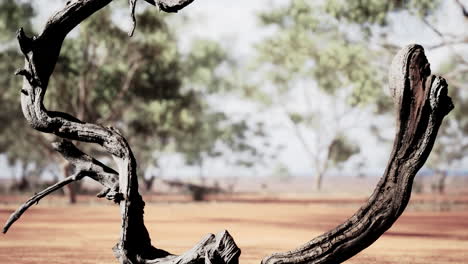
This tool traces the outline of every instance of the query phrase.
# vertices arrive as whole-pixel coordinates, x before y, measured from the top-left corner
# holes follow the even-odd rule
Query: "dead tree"
[[[136,161],[131,149],[123,135],[113,128],[84,122],[68,114],[45,109],[43,102],[50,76],[53,72],[65,36],[75,27],[92,14],[109,4],[113,0],[72,0],[51,18],[39,36],[30,38],[20,29],[17,36],[20,47],[25,56],[25,67],[16,73],[25,77],[21,91],[21,102],[24,115],[31,126],[40,132],[53,134],[63,139],[53,144],[55,149],[75,166],[75,174],[48,188],[34,196],[11,215],[4,227],[3,234],[31,206],[52,192],[68,184],[86,177],[90,177],[103,185],[104,189],[98,196],[112,200],[119,204],[121,213],[121,230],[119,240],[113,251],[121,264],[138,263],[237,263],[241,251],[226,230],[216,235],[209,234],[192,249],[179,257],[153,247],[143,219],[144,202],[138,191],[138,179],[136,173]],[[390,85],[396,108],[397,120],[397,128],[394,146],[386,171],[369,200],[350,218],[343,224],[311,241],[297,249],[284,253],[277,253],[263,259],[262,263],[342,263],[370,245],[392,226],[404,210],[410,198],[413,179],[426,160],[432,148],[441,122],[453,107],[450,99],[447,95],[447,84],[443,78],[431,75],[429,66],[422,47],[417,45],[412,45],[400,50],[391,67],[390,76]],[[71,141],[74,141],[98,144],[113,157],[118,168],[117,172],[79,150]],[[176,12],[194,0],[145,0],[167,12]],[[133,14],[136,0],[129,0]]]
[[[403,212],[409,202],[413,181],[416,174],[426,161],[431,151],[443,118],[453,109],[452,101],[447,95],[447,83],[443,78],[431,75],[430,66],[424,53],[424,49],[418,45],[410,45],[400,50],[392,62],[389,76],[391,93],[396,107],[397,127],[393,148],[385,173],[368,201],[348,220],[334,229],[312,240],[306,244],[294,250],[283,253],[277,253],[263,259],[262,263],[340,263],[350,258],[369,246],[391,227]]]

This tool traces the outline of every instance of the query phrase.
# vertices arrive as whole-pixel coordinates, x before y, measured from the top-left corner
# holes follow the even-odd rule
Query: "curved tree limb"
[[[34,204],[38,204],[41,199],[53,192],[73,182],[80,180],[87,175],[81,172],[71,176],[55,184],[36,194],[32,197],[26,202],[22,205],[13,213],[11,215],[5,224],[3,228],[2,233],[6,234],[12,224],[18,220],[22,215],[25,212]]]
[[[423,166],[431,151],[440,125],[443,119],[453,108],[451,100],[447,95],[447,84],[443,78],[431,75],[430,68],[422,47],[418,45],[410,45],[401,50],[395,58],[392,64],[390,74],[390,86],[397,113],[397,130],[392,153],[384,175],[366,204],[361,207],[354,215],[341,225],[294,250],[283,253],[277,253],[263,259],[262,264],[281,263],[318,263],[323,264],[340,263],[350,258],[369,246],[388,230],[403,212],[407,205],[410,198],[413,180],[419,169]]]
[[[160,259],[172,256],[164,250],[160,250],[153,247],[143,219],[144,202],[138,191],[138,181],[136,173],[136,160],[125,138],[114,128],[84,122],[66,113],[56,112],[45,109],[43,102],[49,80],[59,56],[62,44],[67,34],[85,19],[110,3],[113,0],[77,0],[68,3],[64,9],[56,13],[47,23],[43,31],[39,36],[32,38],[27,37],[23,30],[19,30],[17,36],[20,47],[25,57],[25,68],[18,71],[17,75],[25,76],[21,93],[21,102],[23,113],[29,124],[35,129],[42,132],[56,135],[64,139],[99,144],[106,151],[113,156],[118,168],[118,173],[78,150],[71,142],[65,141],[55,144],[55,148],[67,159],[73,163],[80,172],[78,176],[68,178],[48,188],[32,198],[17,211],[7,223],[5,231],[24,212],[33,204],[53,191],[73,181],[80,179],[86,174],[99,182],[107,188],[102,194],[120,204],[122,225],[119,242],[114,248],[114,253],[122,264],[156,262]],[[240,251],[229,235],[222,235],[214,240],[210,237],[210,243],[203,246],[198,246],[192,251],[180,257],[174,256],[166,261],[172,263],[175,259],[176,263],[207,261],[217,262],[220,256],[229,263],[236,262]],[[165,11],[175,12],[193,1],[158,0],[158,4]],[[220,244],[229,246],[216,247]],[[116,181],[118,174],[118,184]]]
[[[51,133],[66,139],[99,144],[117,161],[119,178],[119,194],[113,196],[120,205],[122,218],[122,227],[118,249],[122,252],[119,254],[121,263],[132,263],[140,255],[148,249],[152,249],[150,237],[143,222],[143,211],[144,203],[138,192],[138,183],[136,173],[136,162],[133,154],[126,140],[117,130],[83,122],[65,113],[47,111],[44,106],[43,102],[48,82],[56,63],[65,36],[77,25],[85,19],[111,2],[110,0],[82,0],[70,3],[62,10],[56,13],[47,23],[43,32],[36,38],[28,38],[21,29],[18,33],[18,39],[21,49],[26,57],[26,68],[19,73],[25,76],[21,96],[21,102],[24,116],[32,127],[42,132]]]
[[[458,5],[461,10],[463,15],[464,15],[464,17],[468,19],[468,9],[464,6],[460,0],[455,0],[456,4]]]
[[[118,181],[119,183],[119,175],[116,171],[109,167],[103,164],[97,160],[84,153],[80,150],[71,142],[67,140],[62,140],[62,141],[53,143],[54,149],[58,152],[68,161],[74,166],[76,170],[81,171],[87,174],[87,176],[100,183],[104,185],[104,189],[96,196],[100,198],[106,197],[110,200],[117,200],[114,199],[118,192],[119,188]]]
[[[112,201],[118,191],[118,174],[117,172],[98,161],[85,154],[78,149],[70,142],[65,140],[53,144],[54,149],[62,154],[71,164],[75,166],[76,173],[36,194],[32,197],[13,213],[11,215],[4,226],[2,232],[6,233],[11,226],[15,222],[33,205],[38,203],[41,199],[55,191],[73,182],[78,181],[87,176],[104,185],[104,190],[98,194],[98,197],[103,197],[105,196]]]
[[[54,134],[64,139],[98,144],[112,155],[118,166],[118,173],[80,151],[69,140],[55,144],[55,149],[78,168],[78,174],[48,188],[32,198],[15,213],[7,223],[5,231],[29,207],[54,190],[86,175],[90,176],[106,187],[105,194],[120,204],[122,223],[122,227],[119,242],[114,248],[114,252],[121,264],[134,263],[237,263],[240,252],[231,236],[226,231],[206,237],[199,244],[182,256],[175,256],[153,247],[143,219],[144,202],[138,191],[138,180],[136,174],[136,160],[125,138],[114,128],[84,122],[66,113],[49,111],[44,107],[43,102],[48,83],[56,63],[65,36],[76,26],[88,17],[110,3],[113,0],[78,0],[68,3],[64,9],[58,12],[48,21],[42,34],[34,38],[28,38],[21,28],[18,32],[18,41],[26,59],[25,68],[17,72],[24,77],[21,98],[23,113],[30,125],[38,131]],[[277,253],[264,259],[262,263],[339,263],[345,261],[373,243],[399,218],[409,201],[413,179],[426,160],[432,148],[441,122],[453,107],[450,99],[447,95],[447,85],[444,79],[430,75],[430,69],[422,47],[412,44],[399,52],[392,65],[390,76],[390,85],[397,110],[397,131],[393,150],[385,173],[368,202],[353,216],[343,224],[297,249],[286,253]],[[175,12],[189,4],[194,0],[145,0],[150,3],[157,4],[164,12]]]

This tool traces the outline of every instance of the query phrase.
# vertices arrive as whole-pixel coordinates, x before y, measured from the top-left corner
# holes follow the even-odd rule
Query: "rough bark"
[[[66,140],[55,144],[55,148],[59,152],[76,167],[75,175],[64,180],[34,196],[14,213],[7,222],[3,230],[5,234],[11,225],[32,205],[50,193],[72,182],[88,176],[101,183],[106,188],[98,195],[116,201],[120,206],[122,226],[119,241],[114,248],[114,253],[120,263],[185,263],[206,262],[235,263],[240,253],[231,236],[225,231],[216,236],[210,235],[203,240],[188,253],[181,256],[175,256],[165,251],[153,247],[143,219],[144,202],[138,191],[138,182],[136,172],[136,162],[133,154],[125,138],[115,128],[84,122],[66,113],[56,112],[45,109],[43,102],[50,77],[54,69],[64,39],[71,30],[92,14],[109,4],[113,0],[79,0],[68,2],[65,8],[55,14],[47,23],[42,33],[36,37],[29,39],[21,28],[17,36],[21,49],[25,56],[25,67],[16,73],[25,77],[21,91],[21,102],[23,113],[29,124],[35,129],[42,132],[53,134]],[[112,155],[117,165],[117,172],[80,151],[69,140],[73,140],[97,144],[103,147],[105,151]],[[157,0],[157,4],[163,11],[175,12],[189,4],[193,0]],[[132,6],[137,1],[132,1]]]
[[[109,198],[119,204],[121,211],[121,231],[119,241],[113,251],[121,264],[135,263],[237,263],[241,251],[226,230],[216,235],[210,234],[191,250],[181,256],[177,256],[153,247],[143,219],[144,202],[138,191],[138,181],[136,173],[136,160],[125,138],[114,128],[84,122],[68,114],[46,110],[43,103],[49,80],[55,66],[65,36],[76,26],[92,14],[109,4],[113,0],[77,0],[69,3],[64,9],[56,13],[47,23],[44,30],[38,37],[28,38],[22,30],[18,30],[18,41],[26,59],[25,68],[17,72],[25,77],[21,91],[21,102],[24,115],[31,126],[38,131],[54,134],[64,140],[54,144],[54,148],[75,166],[75,174],[37,194],[19,208],[8,220],[3,230],[5,234],[11,225],[31,206],[52,192],[70,183],[87,176],[102,184],[105,189],[97,196]],[[442,78],[430,75],[430,70],[422,46],[412,45],[400,51],[393,63],[390,76],[392,92],[397,110],[397,131],[394,146],[386,172],[368,202],[353,216],[343,224],[297,249],[289,252],[275,254],[264,259],[262,263],[340,263],[356,254],[371,244],[391,226],[403,212],[409,200],[414,176],[426,160],[431,150],[443,117],[452,109],[451,99],[447,97],[447,85]],[[117,172],[79,150],[70,140],[98,144],[113,157],[117,165]],[[174,12],[189,4],[194,0],[145,0],[150,3],[157,4],[163,11]],[[132,10],[136,0],[130,0]]]
[[[318,263],[322,264],[341,263],[355,255],[375,242],[384,232],[388,230],[403,212],[407,205],[410,198],[413,180],[417,172],[424,164],[432,149],[440,125],[444,117],[450,112],[453,107],[451,100],[447,95],[447,84],[443,78],[431,75],[430,68],[422,47],[417,45],[410,45],[401,50],[395,58],[392,64],[390,74],[390,87],[396,108],[397,118],[397,129],[392,153],[384,175],[378,184],[374,192],[366,203],[348,220],[334,229],[289,252],[274,254],[263,259],[262,264],[281,263]]]

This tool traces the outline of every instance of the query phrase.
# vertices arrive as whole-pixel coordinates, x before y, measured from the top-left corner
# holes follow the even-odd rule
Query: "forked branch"
[[[68,178],[48,188],[33,197],[11,216],[5,227],[4,232],[33,204],[53,191],[85,176],[89,176],[103,185],[105,189],[100,195],[112,199],[120,205],[122,227],[119,241],[114,248],[114,252],[120,263],[148,263],[153,262],[182,263],[186,260],[192,262],[207,261],[217,262],[220,256],[227,263],[235,263],[240,252],[231,237],[225,232],[214,240],[211,235],[208,243],[203,246],[197,246],[191,253],[178,257],[153,247],[143,219],[144,202],[138,191],[138,181],[136,173],[136,160],[125,138],[115,128],[84,122],[66,113],[50,111],[45,108],[43,102],[49,80],[59,56],[63,40],[70,31],[84,20],[111,2],[113,0],[75,0],[67,3],[66,7],[50,18],[41,34],[37,37],[29,38],[21,28],[17,34],[19,45],[26,59],[24,68],[16,73],[25,77],[21,91],[21,101],[23,113],[29,124],[38,131],[53,134],[66,140],[54,145],[55,149],[74,165],[78,172],[77,176]],[[67,139],[98,144],[113,157],[118,167],[117,172],[80,151]],[[193,0],[156,0],[163,11],[175,12],[189,4]]]
[[[73,181],[89,176],[103,185],[105,190],[99,194],[120,204],[122,225],[119,241],[113,251],[121,264],[152,263],[190,264],[195,263],[237,263],[241,251],[226,230],[216,235],[209,235],[191,250],[181,256],[177,256],[153,247],[143,219],[144,202],[138,191],[138,181],[136,173],[136,160],[125,138],[114,128],[84,122],[68,114],[46,110],[43,103],[49,80],[55,66],[65,36],[78,24],[111,2],[113,0],[76,0],[68,3],[64,9],[56,13],[47,23],[44,30],[38,37],[28,38],[22,29],[18,31],[18,41],[26,59],[24,69],[19,70],[17,74],[25,76],[21,93],[21,102],[24,116],[32,127],[41,132],[54,134],[65,140],[54,144],[55,149],[59,152],[77,168],[77,174],[50,187],[31,198],[12,215],[4,228],[4,232],[32,205],[53,191]],[[386,171],[369,200],[353,216],[340,226],[316,238],[299,248],[285,253],[277,253],[265,258],[261,263],[342,263],[370,245],[392,226],[404,210],[410,198],[413,179],[426,160],[432,148],[441,122],[453,107],[450,99],[447,95],[447,85],[444,79],[432,75],[422,46],[412,45],[401,50],[393,62],[390,73],[390,85],[395,102],[397,117],[397,131],[393,149]],[[80,151],[70,140],[98,144],[113,157],[118,167],[117,172]],[[159,7],[165,12],[176,12],[189,4],[194,0],[144,0]],[[131,6],[137,1],[130,0]]]

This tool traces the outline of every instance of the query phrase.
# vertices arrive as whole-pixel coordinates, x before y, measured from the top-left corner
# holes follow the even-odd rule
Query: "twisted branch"
[[[74,165],[78,172],[76,176],[70,177],[46,189],[33,197],[12,215],[5,226],[4,232],[32,205],[53,191],[85,176],[89,176],[100,183],[106,188],[99,195],[113,200],[120,205],[122,225],[119,242],[114,248],[114,253],[121,264],[134,263],[164,262],[171,263],[175,262],[182,263],[186,260],[199,261],[215,261],[219,256],[223,256],[227,263],[236,262],[240,251],[226,231],[213,240],[210,235],[210,243],[204,242],[204,246],[198,246],[188,253],[192,258],[186,254],[180,257],[174,256],[165,251],[153,247],[143,219],[144,202],[138,191],[138,181],[136,173],[136,160],[126,139],[115,128],[84,122],[66,113],[50,111],[44,108],[43,102],[49,80],[59,56],[63,40],[70,31],[84,20],[110,3],[113,0],[77,0],[72,2],[68,2],[66,7],[50,18],[41,34],[37,37],[29,38],[21,28],[17,35],[20,47],[25,57],[25,68],[16,72],[25,77],[21,91],[21,102],[23,113],[29,124],[35,129],[42,132],[53,134],[66,140],[54,144],[55,149]],[[82,152],[68,140],[73,140],[98,144],[114,158],[118,168],[117,172]],[[163,11],[176,12],[194,0],[158,0],[157,3]],[[135,1],[130,1],[133,15]],[[221,243],[231,245],[228,247],[217,247]]]
[[[453,108],[451,100],[447,95],[447,84],[443,78],[431,75],[430,68],[422,47],[418,45],[411,45],[402,49],[395,58],[392,64],[390,74],[390,87],[396,108],[397,118],[397,130],[392,153],[384,175],[378,184],[374,192],[366,203],[348,220],[334,229],[314,239],[297,249],[283,253],[277,253],[262,259],[262,264],[283,263],[304,263],[325,264],[340,263],[345,261],[369,246],[388,230],[404,211],[410,198],[413,180],[417,172],[424,164],[432,149],[440,125],[443,119]]]
[[[50,187],[30,199],[11,216],[4,228],[4,232],[32,205],[53,191],[71,182],[88,175],[106,188],[99,194],[120,204],[122,227],[119,241],[113,251],[121,264],[138,263],[172,263],[176,264],[195,263],[237,263],[241,251],[226,230],[216,235],[210,234],[191,250],[181,256],[177,256],[153,247],[143,219],[144,202],[138,191],[138,181],[136,173],[136,160],[125,138],[114,128],[84,122],[68,114],[46,110],[43,101],[49,80],[55,66],[64,38],[71,30],[85,19],[111,2],[113,0],[78,0],[68,3],[64,9],[58,12],[48,21],[43,32],[38,37],[28,38],[21,28],[18,32],[18,39],[21,49],[25,56],[25,67],[16,73],[25,76],[21,92],[21,103],[24,116],[32,127],[41,132],[54,134],[66,140],[54,144],[55,149],[76,167],[78,173]],[[390,74],[390,84],[397,111],[397,130],[393,150],[386,170],[376,189],[365,205],[343,224],[311,241],[299,248],[289,252],[277,253],[263,259],[262,263],[342,263],[370,245],[392,226],[404,210],[410,198],[413,179],[426,160],[432,148],[441,122],[453,107],[450,99],[447,95],[447,85],[444,79],[431,75],[428,63],[421,46],[411,45],[400,51],[393,62]],[[117,172],[80,151],[70,140],[99,144],[113,157],[118,167]],[[144,0],[159,7],[165,12],[175,12],[189,4],[194,0]],[[131,6],[137,1],[131,0]]]

